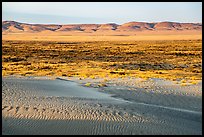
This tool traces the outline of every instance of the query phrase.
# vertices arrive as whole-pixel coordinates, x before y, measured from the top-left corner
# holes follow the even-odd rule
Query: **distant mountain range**
[[[130,22],[119,25],[114,23],[104,24],[69,24],[65,25],[51,24],[53,25],[47,24],[32,24],[22,23],[14,21],[2,21],[2,32],[7,32],[11,33],[20,32],[42,32],[46,31],[51,32],[66,32],[70,31],[85,32],[99,32],[108,31],[127,32],[141,31],[148,30],[152,31],[169,30],[179,30],[177,31],[186,30],[202,30],[202,23],[187,23],[167,22],[159,22],[155,23],[141,22]]]

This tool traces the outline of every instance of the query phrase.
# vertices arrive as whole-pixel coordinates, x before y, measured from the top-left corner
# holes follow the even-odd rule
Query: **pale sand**
[[[115,79],[106,82],[107,87],[93,88],[84,88],[65,80],[51,80],[44,78],[12,78],[2,78],[2,134],[58,134],[111,134],[140,134],[144,135],[149,134],[165,134],[163,135],[172,134],[177,135],[181,134],[190,135],[202,135],[202,80],[198,85],[180,86],[170,82],[158,79],[154,79],[146,81],[142,81],[139,79]],[[76,78],[68,78],[83,86],[85,82],[92,82],[92,87],[103,81],[103,79],[89,79],[79,80]]]

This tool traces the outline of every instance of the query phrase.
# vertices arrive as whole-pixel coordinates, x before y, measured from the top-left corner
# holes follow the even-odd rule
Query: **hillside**
[[[152,31],[162,31],[166,30],[169,31],[173,30],[171,31],[179,30],[177,31],[186,30],[202,30],[202,24],[200,23],[188,23],[168,22],[159,22],[155,23],[141,22],[130,22],[119,25],[114,23],[102,24],[69,24],[65,25],[53,24],[52,25],[48,24],[31,24],[23,23],[12,21],[3,21],[2,24],[2,32],[9,33],[27,32],[31,33],[36,32],[88,32],[90,33],[107,31],[116,32],[123,32]]]

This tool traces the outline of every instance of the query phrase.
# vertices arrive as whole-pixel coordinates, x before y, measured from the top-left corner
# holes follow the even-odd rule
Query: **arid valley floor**
[[[139,32],[132,36],[133,31],[129,35],[113,34],[109,35],[111,36],[98,34],[92,35],[85,33],[74,32],[72,33],[50,33],[45,32],[39,33],[2,33],[2,101],[2,133],[6,135],[47,134],[61,134],[65,135],[76,134],[97,135],[104,134],[119,135],[123,134],[128,135],[202,135],[202,31],[174,31],[168,33],[163,31],[162,33],[156,32]]]

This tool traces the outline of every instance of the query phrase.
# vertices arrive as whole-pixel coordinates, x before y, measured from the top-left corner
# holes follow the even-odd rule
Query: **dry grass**
[[[121,78],[129,76],[130,77],[140,77],[146,79],[153,77],[170,79],[174,80],[179,79],[186,79],[197,80],[202,78],[202,40],[177,40],[143,41],[91,41],[87,42],[81,41],[64,42],[44,41],[8,41],[2,40],[2,76],[18,74],[28,76],[32,75],[39,76],[77,76],[83,78],[99,78],[97,77],[106,78]]]
[[[90,87],[91,85],[91,83],[87,83],[83,86]]]

